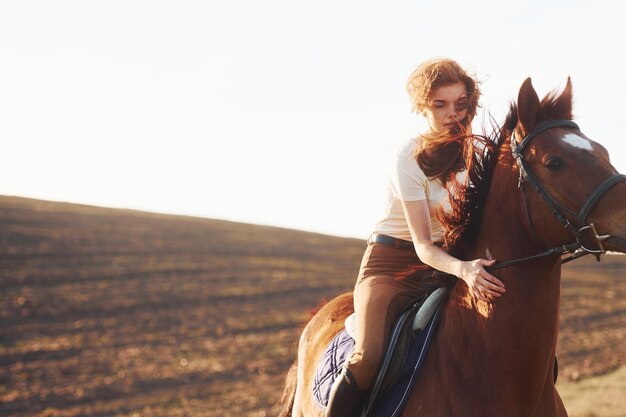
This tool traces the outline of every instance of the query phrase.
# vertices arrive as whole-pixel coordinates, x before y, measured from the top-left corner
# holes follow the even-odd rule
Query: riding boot
[[[357,386],[356,381],[352,374],[347,368],[343,367],[341,372],[335,381],[330,392],[329,402],[326,410],[325,417],[359,417],[367,397],[367,392],[362,390]]]

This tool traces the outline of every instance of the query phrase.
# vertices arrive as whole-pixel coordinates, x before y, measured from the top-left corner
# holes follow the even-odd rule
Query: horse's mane
[[[455,257],[461,257],[469,250],[478,234],[482,221],[482,210],[485,205],[495,167],[497,163],[501,146],[510,135],[517,123],[517,106],[511,103],[509,112],[503,124],[499,126],[492,122],[493,133],[489,134],[475,135],[469,139],[465,154],[465,162],[467,174],[465,183],[453,183],[449,190],[450,209],[448,212],[440,210],[437,217],[445,228],[444,243],[444,248]]]

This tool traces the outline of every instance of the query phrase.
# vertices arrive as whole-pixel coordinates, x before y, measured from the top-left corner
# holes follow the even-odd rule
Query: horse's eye
[[[556,157],[552,157],[547,160],[547,161],[545,165],[547,170],[554,172],[565,168],[566,166],[565,162],[560,158]]]

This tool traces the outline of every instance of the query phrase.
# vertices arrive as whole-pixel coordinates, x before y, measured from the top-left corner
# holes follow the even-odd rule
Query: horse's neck
[[[548,365],[554,350],[558,328],[558,310],[560,279],[560,264],[557,257],[550,257],[495,271],[492,273],[506,284],[506,293],[490,305],[475,300],[469,293],[465,284],[456,285],[446,316],[445,324],[450,342],[458,346],[458,354],[468,360],[478,360],[485,363],[484,373],[501,372],[505,368],[509,374],[526,380],[530,379]],[[524,225],[523,208],[517,187],[516,173],[509,158],[503,160],[497,166],[493,176],[490,195],[497,198],[489,198],[485,206],[481,228],[470,258],[484,258],[504,261],[528,256],[543,250],[533,241]]]

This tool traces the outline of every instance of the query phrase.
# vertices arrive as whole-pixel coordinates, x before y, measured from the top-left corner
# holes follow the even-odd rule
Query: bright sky
[[[500,122],[524,79],[530,75],[540,96],[555,88],[562,88],[569,74],[573,79],[576,119],[585,134],[607,147],[619,172],[626,172],[624,120],[626,9],[621,1],[402,1],[337,0],[113,1],[1,1],[0,5],[0,194],[258,223],[363,238],[369,234],[382,204],[383,156],[424,126],[410,110],[404,84],[411,71],[423,60],[436,56],[452,57],[484,79],[482,103]]]

